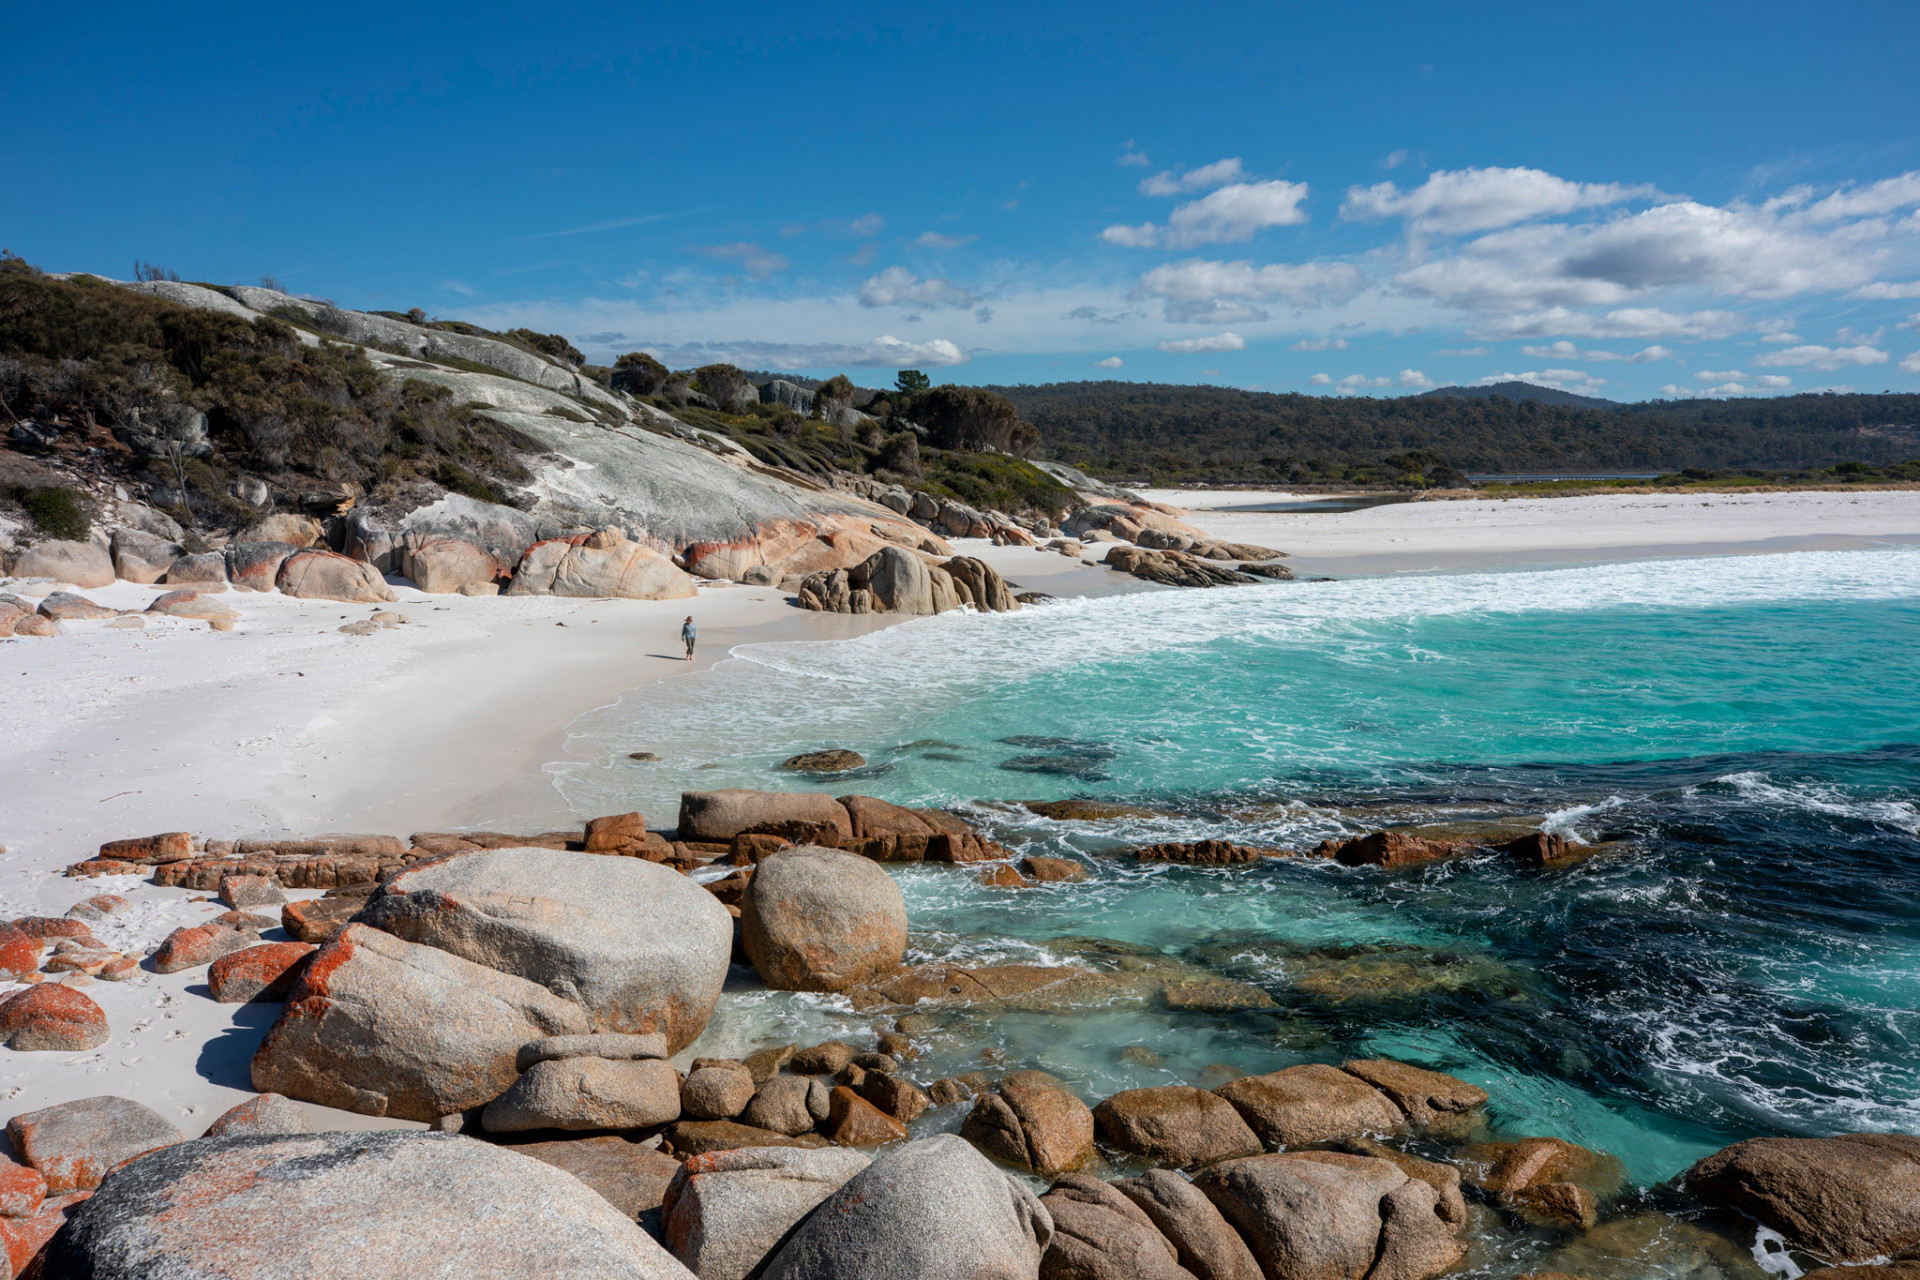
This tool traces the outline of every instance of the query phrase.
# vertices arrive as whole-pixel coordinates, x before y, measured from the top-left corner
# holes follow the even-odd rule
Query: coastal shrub
[[[912,395],[904,406],[896,398],[895,411],[926,427],[929,445],[939,449],[982,450],[990,449],[1020,455],[1029,454],[1038,444],[1041,436],[1031,424],[1023,420],[1012,402],[995,392],[975,387],[942,386]]]
[[[920,454],[927,491],[983,508],[991,508],[1018,514],[1045,515],[1052,520],[1059,520],[1074,502],[1074,494],[1055,479],[1026,460],[1005,455],[946,450],[926,450]]]
[[[577,367],[585,364],[585,357],[562,336],[555,334],[541,334],[525,328],[517,328],[498,336],[526,347],[546,357]]]
[[[647,397],[657,394],[669,378],[669,370],[659,361],[645,352],[631,352],[619,357],[614,364],[611,376],[611,387],[637,397]]]
[[[72,489],[62,486],[49,486],[26,490],[18,499],[38,530],[52,538],[73,541],[83,541],[90,535],[91,521],[82,497]]]

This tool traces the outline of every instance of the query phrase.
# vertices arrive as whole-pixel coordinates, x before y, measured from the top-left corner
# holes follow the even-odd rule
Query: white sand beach
[[[0,907],[11,916],[63,914],[74,902],[104,891],[128,896],[135,909],[95,927],[110,947],[154,947],[174,928],[221,910],[200,895],[127,877],[79,881],[60,874],[106,840],[177,829],[209,837],[495,828],[526,831],[578,827],[540,767],[560,757],[567,724],[630,689],[715,662],[734,647],[763,640],[849,638],[900,619],[801,612],[776,589],[713,584],[686,602],[432,596],[398,585],[406,625],[359,637],[337,631],[374,608],[241,592],[226,597],[244,616],[233,632],[212,632],[203,623],[153,618],[142,631],[71,622],[57,638],[0,640],[0,846]],[[1230,492],[1151,494],[1192,511],[1192,522],[1221,537],[1287,549],[1301,575],[1854,547],[1920,540],[1920,493],[1793,493],[1702,498],[1650,496],[1405,503],[1336,515],[1208,510],[1282,500],[1285,495]],[[0,1094],[17,1112],[105,1092],[134,1098],[175,1119],[189,1136],[250,1094],[247,1061],[279,1006],[214,1004],[198,971],[87,986],[108,1016],[114,1035],[96,1052],[0,1054]],[[960,541],[955,550],[985,557],[1021,589],[1063,596],[1161,589],[1051,552]],[[122,582],[86,595],[119,608],[141,608],[161,590]],[[701,627],[698,663],[679,657],[679,621],[691,612]],[[393,1123],[314,1108],[322,1127],[379,1127]]]

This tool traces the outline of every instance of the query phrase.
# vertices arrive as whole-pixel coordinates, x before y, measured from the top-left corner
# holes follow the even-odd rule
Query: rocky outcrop
[[[955,1135],[943,1134],[906,1144],[882,1155],[820,1203],[765,1266],[763,1280],[863,1280],[880,1277],[913,1277],[917,1280],[1033,1280],[1054,1231],[1049,1213],[1029,1191]]]
[[[304,550],[286,557],[276,577],[276,584],[283,593],[294,597],[329,599],[357,603],[392,602],[397,598],[380,574],[370,566],[328,551]]]
[[[1463,851],[1463,847],[1451,842],[1424,839],[1399,830],[1384,830],[1342,842],[1325,841],[1318,851],[1347,866],[1376,866],[1394,868],[1419,865],[1452,857]]]
[[[1449,1133],[1459,1132],[1467,1119],[1488,1101],[1488,1094],[1482,1089],[1458,1078],[1388,1059],[1349,1060],[1340,1066],[1343,1071],[1371,1085],[1387,1096],[1401,1111],[1410,1125],[1419,1130],[1437,1129]]]
[[[1082,1168],[1094,1158],[1094,1120],[1090,1110],[1054,1078],[1040,1071],[1015,1071],[1003,1079],[995,1092],[981,1094],[965,1119],[960,1133],[969,1141],[993,1157],[1048,1177]]]
[[[298,550],[320,546],[325,540],[324,525],[315,518],[290,512],[284,512],[262,517],[241,530],[235,541],[241,543],[284,543]]]
[[[727,842],[739,834],[760,831],[775,832],[779,828],[821,830],[837,843],[853,835],[853,824],[845,807],[832,797],[816,793],[769,792],[743,789],[727,789],[714,791],[683,793],[678,818],[679,837],[684,841]]]
[[[1625,1183],[1625,1169],[1614,1157],[1554,1138],[1529,1138],[1514,1142],[1475,1143],[1458,1152],[1466,1180],[1524,1218],[1540,1220],[1561,1228],[1588,1229],[1596,1224],[1600,1204],[1618,1192]]]
[[[1199,1280],[1263,1280],[1260,1268],[1246,1244],[1210,1200],[1187,1179],[1163,1170],[1153,1170],[1138,1178],[1117,1182],[1113,1186],[1142,1210],[1175,1249],[1178,1262]]]
[[[287,558],[299,549],[290,543],[277,541],[231,543],[225,550],[227,577],[233,585],[257,591],[269,591],[275,588],[279,572]]]
[[[1252,584],[1262,577],[1279,576],[1292,577],[1289,571],[1275,567],[1259,575],[1252,575],[1225,568],[1214,562],[1181,551],[1159,551],[1136,546],[1116,545],[1108,552],[1103,561],[1108,567],[1144,580],[1170,586],[1193,588]]]
[[[1194,1184],[1240,1232],[1269,1280],[1424,1280],[1452,1266],[1465,1254],[1451,1227],[1437,1216],[1433,1190],[1384,1160],[1324,1152],[1257,1156],[1211,1166],[1195,1177]]]
[[[812,846],[801,846],[777,852],[761,861],[742,899],[740,923],[743,948],[766,983],[778,990],[837,991],[898,968],[904,953],[907,928],[906,910],[899,887],[881,866],[863,857]]]
[[[1176,1248],[1134,1202],[1104,1180],[1070,1172],[1058,1179],[1041,1199],[1056,1228],[1040,1267],[1040,1280],[1197,1280],[1193,1274],[1179,1263]]]
[[[433,947],[417,945],[372,928],[351,924],[319,949],[290,994],[288,1004],[254,1056],[251,1075],[255,1089],[367,1114],[428,1121],[483,1105],[498,1096],[517,1080],[516,1051],[530,1040],[589,1031],[587,1010],[531,981],[494,970]]]
[[[665,1189],[662,1206],[665,1243],[672,1254],[704,1280],[746,1280],[795,1225],[828,1196],[870,1165],[868,1157],[851,1149],[737,1148],[690,1158]]]
[[[509,1280],[556,1276],[580,1280],[693,1280],[689,1273],[634,1223],[565,1172],[507,1149],[453,1135],[384,1131],[273,1137],[217,1137],[167,1148],[113,1175],[47,1249],[44,1274],[111,1280],[147,1280],[167,1276],[245,1276],[252,1280],[310,1280],[318,1276],[481,1275]]]
[[[138,1102],[114,1096],[98,1095],[11,1117],[6,1126],[7,1136],[19,1158],[45,1178],[47,1194],[56,1195],[98,1187],[109,1172],[121,1163],[184,1140],[180,1131],[161,1116]]]
[[[1920,1245],[1920,1137],[1902,1134],[1852,1134],[1828,1139],[1760,1138],[1739,1142],[1695,1164],[1681,1179],[1687,1190],[1708,1204],[1748,1215],[1783,1235],[1790,1243],[1833,1262],[1862,1262],[1878,1257],[1890,1257]]]
[[[659,1150],[616,1134],[551,1141],[514,1143],[512,1151],[572,1174],[629,1220],[661,1207],[665,1189],[680,1168],[680,1162]]]
[[[724,982],[732,946],[732,918],[711,894],[667,867],[645,861],[547,849],[495,849],[428,860],[390,877],[371,898],[359,918],[366,924],[539,984],[584,1008],[596,1030],[636,1033],[663,1032],[671,1052],[691,1043],[707,1023]]]
[[[111,553],[114,571],[120,579],[141,584],[151,584],[159,581],[175,561],[186,554],[185,548],[178,543],[133,529],[124,528],[114,531],[111,542]]]
[[[681,1115],[679,1078],[669,1063],[658,1059],[605,1059],[597,1057],[576,1056],[535,1061],[502,1095],[486,1105],[481,1123],[488,1132],[515,1132],[546,1129],[575,1130],[636,1129],[669,1123]]]
[[[738,1061],[698,1060],[680,1087],[680,1111],[689,1117],[702,1120],[729,1119],[739,1116],[755,1095],[756,1089],[750,1071]]]
[[[278,1094],[262,1093],[230,1109],[215,1120],[202,1136],[207,1137],[236,1136],[283,1136],[310,1133],[314,1129],[307,1113],[297,1102]]]
[[[11,575],[18,578],[49,578],[89,589],[110,586],[115,580],[115,568],[107,547],[93,541],[68,541],[48,539],[33,544],[21,552],[12,567]]]
[[[1393,1131],[1402,1124],[1402,1113],[1380,1092],[1362,1080],[1325,1064],[1306,1064],[1258,1076],[1241,1077],[1214,1090],[1234,1106],[1263,1143],[1295,1147]]]
[[[598,598],[663,599],[689,598],[696,594],[695,580],[660,553],[628,539],[617,529],[609,528],[593,534],[544,541],[534,544],[519,562],[508,594]]]
[[[796,597],[801,607],[816,611],[850,613],[895,612],[914,614],[932,614],[970,605],[982,611],[1004,612],[1019,608],[1003,578],[985,562],[969,557],[953,557],[937,565],[925,565],[914,552],[890,546],[853,568],[812,573],[800,585]]]
[[[829,1117],[829,1088],[819,1080],[795,1075],[773,1077],[760,1085],[739,1117],[744,1124],[789,1136],[807,1132]]]
[[[104,1011],[84,993],[63,984],[44,984],[13,992],[0,1000],[0,1041],[15,1051],[77,1052],[101,1046],[109,1037],[109,1025]]]
[[[1224,1159],[1260,1154],[1260,1141],[1227,1099],[1187,1085],[1126,1090],[1102,1101],[1093,1111],[1099,1138],[1110,1147],[1162,1164],[1180,1167],[1201,1165]]]

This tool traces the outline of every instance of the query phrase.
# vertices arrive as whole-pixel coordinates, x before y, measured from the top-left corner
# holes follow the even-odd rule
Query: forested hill
[[[1041,454],[1133,481],[1309,481],[1365,478],[1366,471],[1510,474],[1677,471],[1683,468],[1808,470],[1850,461],[1885,463],[1920,457],[1920,395],[1807,395],[1732,400],[1656,401],[1603,410],[1506,399],[1443,396],[1382,399],[1275,394],[1209,386],[1183,386],[1110,381],[997,387],[1041,433]]]

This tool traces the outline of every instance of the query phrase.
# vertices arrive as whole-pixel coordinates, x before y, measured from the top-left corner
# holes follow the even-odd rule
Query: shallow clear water
[[[967,804],[1013,848],[1082,858],[1092,883],[1015,892],[989,890],[952,868],[894,868],[907,896],[916,958],[1068,962],[1097,940],[1263,988],[1277,1007],[1219,1014],[1122,1005],[1096,1012],[948,1017],[929,1037],[935,1070],[1042,1064],[1096,1098],[1121,1088],[1366,1055],[1398,1056],[1472,1079],[1494,1094],[1493,1120],[1508,1134],[1546,1133],[1612,1151],[1647,1185],[1739,1136],[1920,1128],[1920,560],[1920,547],[1351,580],[1058,602],[1010,615],[927,618],[843,643],[750,646],[712,671],[656,685],[581,719],[554,783],[582,815],[637,807],[670,826],[681,789],[796,786],[774,763],[815,746],[851,746],[873,762],[863,776],[822,788],[917,804]],[[1289,860],[1231,873],[1133,867],[1103,853],[1152,840],[1217,837],[1297,849],[1389,823],[1542,822],[1610,848],[1575,869],[1529,872],[1487,855],[1400,874]],[[741,984],[703,1041],[717,1051],[884,1024],[834,999],[755,992]],[[1004,802],[1077,796],[1125,799],[1155,812],[1101,823],[1052,823]]]

